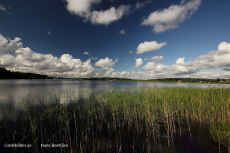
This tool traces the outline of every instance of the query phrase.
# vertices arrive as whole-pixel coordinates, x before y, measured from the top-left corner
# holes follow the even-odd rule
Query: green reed
[[[10,114],[5,114],[4,120],[1,121],[0,128],[1,133],[0,138],[0,144],[9,143],[29,143],[34,146],[28,149],[22,148],[11,149],[11,151],[20,152],[45,152],[49,151],[58,152],[99,152],[104,150],[108,152],[172,152],[172,148],[176,148],[179,136],[180,142],[190,136],[190,141],[201,141],[200,144],[209,147],[210,145],[219,147],[219,152],[225,151],[230,144],[230,89],[214,88],[203,89],[197,88],[180,88],[158,87],[143,87],[139,88],[118,90],[102,91],[95,92],[88,98],[84,98],[80,101],[68,104],[59,104],[54,101],[47,104],[41,104],[34,106],[24,105],[25,110],[20,112],[17,120],[12,120],[6,117]],[[58,144],[61,143],[68,144],[68,147],[58,148],[41,148],[41,144],[49,144],[52,143]],[[200,140],[205,138],[205,142]]]

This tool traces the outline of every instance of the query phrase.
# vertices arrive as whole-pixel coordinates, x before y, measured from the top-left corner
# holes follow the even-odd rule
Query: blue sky
[[[72,77],[120,77],[144,79],[171,77],[225,78],[230,76],[230,32],[230,0],[224,0],[219,1],[213,0],[141,0],[137,1],[125,0],[46,0],[38,0],[34,1],[26,0],[1,0],[0,5],[0,65],[10,70],[26,72],[31,72],[53,76]]]

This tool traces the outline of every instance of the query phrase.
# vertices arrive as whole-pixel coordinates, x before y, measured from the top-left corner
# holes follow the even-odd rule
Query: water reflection
[[[230,88],[230,84],[221,85],[217,84],[211,84],[189,83],[167,83],[145,82],[130,82],[108,81],[100,81],[78,80],[0,80],[0,115],[4,109],[11,112],[15,110],[21,110],[25,108],[25,103],[28,105],[36,105],[40,103],[46,104],[52,102],[57,102],[64,104],[71,102],[76,101],[82,98],[86,98],[90,96],[93,92],[99,90],[103,90],[103,91],[116,88],[119,89],[129,88],[136,87],[142,87],[144,86],[149,87],[153,86],[160,87],[186,87],[191,88],[189,87],[208,88]]]

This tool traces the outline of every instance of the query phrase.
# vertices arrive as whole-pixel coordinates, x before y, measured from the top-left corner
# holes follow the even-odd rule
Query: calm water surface
[[[121,89],[137,87],[142,87],[146,86],[150,87],[154,86],[159,87],[182,87],[213,88],[211,87],[220,88],[230,88],[230,84],[221,85],[217,84],[211,84],[189,83],[167,83],[145,82],[134,82],[112,81],[100,81],[78,80],[0,80],[0,110],[7,110],[12,109],[11,111],[22,108],[25,102],[30,105],[34,105],[39,102],[43,103],[53,101],[57,101],[61,103],[67,103],[71,101],[77,100],[81,97],[86,97],[90,96],[92,92],[99,90],[105,91],[111,89]]]
[[[86,97],[90,95],[93,91],[102,90],[117,89],[121,89],[146,86],[151,87],[155,86],[158,87],[174,87],[209,88],[215,87],[216,88],[230,88],[230,84],[218,85],[220,84],[211,84],[189,83],[167,83],[145,82],[134,82],[112,81],[101,81],[79,80],[0,80],[0,103],[11,102],[16,102],[28,99],[29,98],[43,98],[47,98],[47,100],[51,98],[56,98],[60,100],[60,102],[64,102],[67,100],[75,100],[82,96]]]

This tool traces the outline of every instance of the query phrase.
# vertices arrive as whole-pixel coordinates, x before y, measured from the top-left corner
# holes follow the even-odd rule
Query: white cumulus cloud
[[[119,8],[111,7],[110,9],[99,11],[92,11],[90,15],[90,19],[93,24],[102,24],[107,25],[115,21],[120,19],[123,15],[128,13],[129,11],[130,6],[128,5],[122,5],[118,7]]]
[[[218,46],[218,50],[225,50],[230,51],[230,43],[224,42],[220,43]]]
[[[160,48],[168,44],[166,42],[160,43],[155,42],[157,41],[152,41],[148,42],[146,41],[138,45],[137,49],[136,54],[141,54],[147,52],[159,50]]]
[[[179,64],[184,64],[185,63],[184,60],[186,58],[182,57],[184,58],[178,58],[175,63],[181,65]]]
[[[119,34],[125,34],[126,33],[125,29],[123,29],[119,31]]]
[[[102,1],[100,0],[65,0],[67,3],[66,7],[69,12],[76,15],[83,17],[88,17],[90,13],[90,11],[92,4],[100,3]]]
[[[4,38],[0,33],[0,66],[1,66],[18,71],[26,72],[41,73],[46,72],[47,75],[64,76],[64,77],[71,76],[78,77],[91,76],[95,75],[96,71],[94,67],[93,69],[89,58],[87,61],[83,62],[79,59],[76,59],[72,57],[73,56],[68,54],[64,54],[59,58],[54,56],[50,54],[43,54],[37,53],[33,51],[28,47],[23,47],[21,42],[20,41],[21,39],[17,37],[16,38],[12,40]]]
[[[186,62],[184,57],[180,58],[177,58],[175,64],[171,65],[165,65],[161,63],[149,62],[140,69],[145,70],[146,70],[146,75],[151,76],[160,76],[181,77],[203,77],[214,78],[222,76],[223,77],[230,75],[230,72],[228,67],[230,67],[230,43],[224,42],[223,42],[218,45],[218,50],[214,51],[210,51],[203,55],[198,56],[194,61],[190,61]],[[220,68],[224,71],[222,72],[218,72],[217,74],[213,73],[206,73],[211,75],[206,75],[205,76],[205,72],[198,72],[202,70],[212,69],[214,68]]]
[[[218,45],[218,50],[216,51],[210,51],[205,54],[206,55],[201,55],[198,57],[193,61],[184,62],[184,58],[178,58],[176,62],[176,64],[172,65],[169,70],[174,74],[189,74],[196,73],[201,70],[207,69],[218,68],[230,67],[230,47],[230,43],[224,42],[223,42]]]
[[[184,0],[183,0],[180,5],[172,5],[168,8],[166,9],[160,10],[153,12],[145,19],[143,21],[141,24],[142,25],[148,26],[152,26],[155,33],[159,33],[163,32],[167,30],[174,29],[178,27],[180,23],[182,23],[185,19],[190,18],[193,13],[197,11],[201,3],[201,0],[192,0],[186,3],[185,2]]]
[[[123,78],[128,77],[129,77],[130,73],[131,72],[123,71],[119,73],[119,77],[122,77],[120,78],[124,77]]]
[[[0,34],[0,50],[3,54],[3,50],[4,52],[7,51],[13,51],[18,49],[22,47],[22,43],[20,41],[21,39],[17,37],[14,38],[16,39],[10,40],[12,39],[7,39]]]
[[[107,70],[111,68],[115,65],[116,61],[117,63],[118,61],[116,58],[113,62],[113,60],[108,58],[107,56],[105,59],[101,59],[95,63],[95,66],[100,67],[103,69],[106,69]]]
[[[101,3],[101,0],[65,0],[67,3],[66,7],[69,12],[73,14],[77,15],[84,18],[84,22],[89,20],[91,23],[96,24],[100,24],[107,25],[122,18],[122,16],[129,13],[131,11],[129,10],[131,6],[129,5],[120,5],[118,8],[112,7],[106,10],[102,10],[98,11],[96,10],[92,10],[92,5],[95,4]]]
[[[143,59],[140,58],[136,59],[135,66],[136,67],[138,67],[143,64],[142,60]]]
[[[141,68],[141,69],[149,71],[151,70],[152,71],[162,72],[162,71],[166,70],[167,66],[166,66],[162,64],[157,64],[154,62],[148,62],[146,65]]]
[[[84,55],[88,55],[90,54],[86,51],[87,52],[83,52]]]

